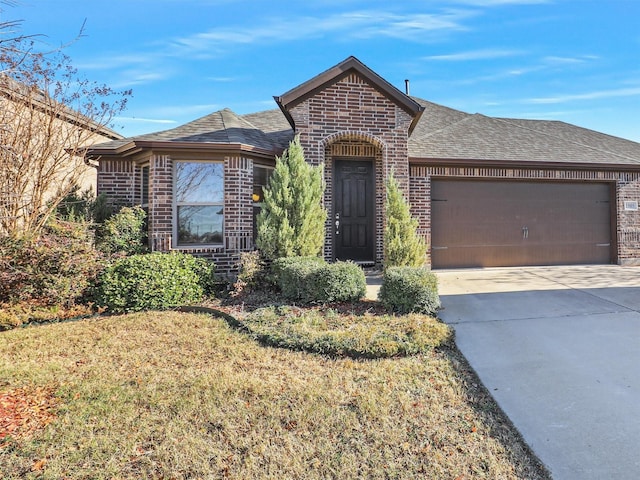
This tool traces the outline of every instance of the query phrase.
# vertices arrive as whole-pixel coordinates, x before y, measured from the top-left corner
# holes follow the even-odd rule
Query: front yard
[[[0,333],[0,393],[22,388],[55,394],[37,407],[54,414],[44,429],[26,429],[27,435],[4,436],[0,429],[0,470],[2,478],[86,479],[115,478],[235,479],[356,478],[440,479],[505,478],[538,479],[549,478],[481,386],[451,342],[417,355],[371,360],[317,354],[265,346],[221,319],[200,313],[148,312],[19,329]]]

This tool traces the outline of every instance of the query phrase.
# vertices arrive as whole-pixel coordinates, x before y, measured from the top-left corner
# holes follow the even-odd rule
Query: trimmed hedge
[[[405,314],[413,312],[434,315],[440,306],[437,283],[437,277],[428,269],[420,267],[389,267],[384,271],[382,285],[378,297],[382,304],[389,310],[401,314]]]
[[[327,303],[358,300],[363,297],[366,291],[366,282],[363,270],[357,265],[351,262],[338,262],[329,264],[319,257],[290,257],[275,260],[272,265],[272,270],[277,285],[287,300],[303,303]]]
[[[155,309],[163,309],[195,303],[201,300],[210,284],[213,276],[213,264],[205,260],[186,254],[175,252],[168,254],[158,253],[142,254],[121,258],[105,269],[100,278],[96,293],[96,301],[99,306],[106,307],[110,312],[119,313]]]

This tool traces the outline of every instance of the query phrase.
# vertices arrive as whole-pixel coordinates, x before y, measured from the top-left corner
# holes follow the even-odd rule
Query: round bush
[[[366,280],[363,270],[359,266],[352,262],[337,262],[335,263],[322,265],[319,269],[311,273],[309,280],[311,287],[312,295],[311,302],[328,303],[350,301],[352,302],[360,299],[366,294]]]
[[[280,289],[285,299],[302,303],[327,303],[349,301],[356,301],[363,297],[366,291],[366,281],[363,270],[357,265],[352,262],[337,262],[329,264],[319,257],[292,257],[279,259],[273,262],[272,269],[276,278],[276,282]]]
[[[314,296],[313,292],[308,290],[310,286],[308,280],[310,274],[326,264],[325,260],[321,257],[313,256],[306,256],[302,257],[284,257],[274,260],[271,266],[271,270],[275,283],[282,293],[283,297],[289,300],[296,301],[309,302],[308,299]]]
[[[390,267],[385,270],[381,287],[378,298],[387,309],[400,314],[414,313],[422,313],[431,315],[435,314],[440,305],[437,284],[437,278],[431,271],[421,267]]]
[[[97,304],[107,308],[110,312],[119,313],[155,309],[163,309],[196,303],[202,299],[204,293],[203,282],[211,272],[211,268],[207,268],[208,261],[185,254],[175,252],[170,254],[156,253],[135,255],[119,259],[105,270],[101,276],[96,295]]]

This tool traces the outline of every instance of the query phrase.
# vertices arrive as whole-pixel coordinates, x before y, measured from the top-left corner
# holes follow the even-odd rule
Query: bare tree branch
[[[28,234],[37,234],[61,200],[76,186],[89,167],[83,161],[84,150],[91,144],[117,137],[109,128],[113,117],[125,108],[130,91],[118,92],[80,77],[67,56],[59,49],[43,53],[37,52],[33,37],[16,36],[0,40],[0,235],[18,236]],[[8,31],[3,26],[16,25],[16,21],[0,24],[0,35]]]

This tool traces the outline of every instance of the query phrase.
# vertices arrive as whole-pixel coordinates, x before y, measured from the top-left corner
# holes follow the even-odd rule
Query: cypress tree
[[[303,149],[297,135],[282,156],[276,158],[276,166],[264,191],[264,201],[262,209],[257,218],[258,229],[257,245],[267,259],[294,256],[316,256],[320,254],[324,242],[325,224],[327,214],[322,204],[324,189],[323,166],[313,167],[305,161]]]
[[[386,224],[384,234],[384,264],[385,268],[392,266],[406,266],[421,267],[425,266],[427,248],[425,240],[417,234],[418,221],[411,216],[409,203],[405,199],[392,172],[386,183],[386,195],[385,210]]]

